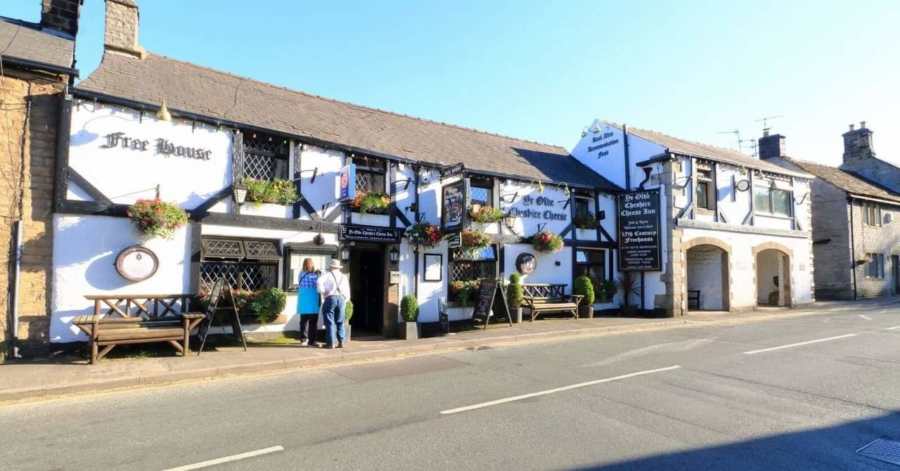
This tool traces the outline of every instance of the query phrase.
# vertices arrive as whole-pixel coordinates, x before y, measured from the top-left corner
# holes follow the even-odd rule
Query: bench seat
[[[189,351],[189,339],[191,331],[205,318],[205,314],[193,313],[171,315],[156,319],[149,319],[139,316],[118,317],[91,315],[77,317],[72,323],[90,337],[91,351],[91,363],[94,363],[110,352],[116,345],[145,343],[168,342],[180,353],[184,355]],[[101,352],[98,347],[104,347]]]
[[[538,317],[543,314],[556,312],[569,313],[576,319],[578,319],[578,307],[582,296],[578,295],[559,297],[555,298],[551,297],[527,296],[524,297],[525,305],[529,309],[530,321],[534,321]]]

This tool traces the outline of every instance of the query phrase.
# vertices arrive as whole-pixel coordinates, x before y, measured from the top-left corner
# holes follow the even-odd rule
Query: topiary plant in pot
[[[581,275],[574,280],[573,289],[573,294],[583,296],[579,305],[579,317],[593,318],[593,306],[595,299],[595,294],[592,282],[589,277],[585,275]]]
[[[404,321],[404,325],[400,332],[404,340],[414,340],[418,338],[418,328],[417,319],[419,311],[419,307],[415,295],[411,294],[406,294],[401,300],[401,315]]]
[[[507,290],[507,303],[515,322],[519,324],[522,320],[522,305],[524,298],[524,288],[521,282],[521,275],[518,273],[512,273],[509,278],[510,283]]]

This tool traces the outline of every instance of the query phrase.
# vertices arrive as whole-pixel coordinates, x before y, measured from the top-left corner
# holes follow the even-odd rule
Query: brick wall
[[[49,324],[49,285],[52,263],[52,212],[57,128],[62,92],[68,78],[37,75],[6,69],[4,76],[0,77],[0,106],[4,110],[0,117],[0,244],[3,248],[0,252],[0,331],[4,340],[9,340],[6,330],[9,311],[10,272],[13,250],[12,240],[15,220],[23,220],[23,248],[19,284],[19,339],[23,341],[23,354],[34,353],[46,347]]]

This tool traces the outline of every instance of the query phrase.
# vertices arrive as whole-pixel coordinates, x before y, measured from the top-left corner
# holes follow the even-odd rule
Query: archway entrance
[[[688,249],[686,255],[687,277],[687,290],[688,310],[728,311],[730,306],[729,291],[729,272],[728,253],[723,249],[713,245],[698,245]]]
[[[790,259],[788,255],[778,249],[767,249],[758,252],[756,256],[757,303],[761,306],[790,306]]]

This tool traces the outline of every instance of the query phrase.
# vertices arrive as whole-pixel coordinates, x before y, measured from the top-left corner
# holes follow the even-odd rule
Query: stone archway
[[[766,242],[753,247],[754,285],[756,289],[756,306],[789,307],[793,305],[793,295],[791,273],[791,265],[793,258],[793,251],[784,245],[774,242]]]
[[[731,310],[733,287],[733,280],[731,268],[731,247],[723,241],[713,238],[701,237],[686,241],[682,244],[684,261],[682,294],[687,310],[704,310],[727,311]]]

